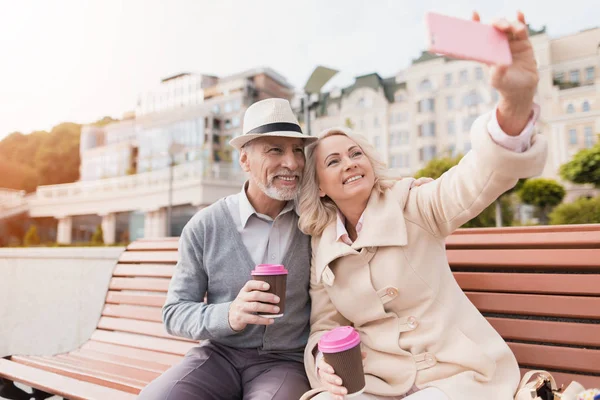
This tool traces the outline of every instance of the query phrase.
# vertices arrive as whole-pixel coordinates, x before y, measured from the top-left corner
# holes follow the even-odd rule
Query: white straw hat
[[[270,98],[252,104],[245,112],[243,124],[243,134],[232,139],[229,143],[238,150],[249,141],[260,137],[273,136],[305,139],[304,140],[306,144],[316,141],[318,137],[309,136],[303,133],[295,116],[288,100],[280,98]]]

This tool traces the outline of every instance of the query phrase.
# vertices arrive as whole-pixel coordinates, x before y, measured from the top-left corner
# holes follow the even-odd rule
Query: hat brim
[[[247,143],[255,139],[265,137],[278,137],[295,138],[304,140],[306,146],[307,145],[316,141],[319,137],[305,135],[297,132],[285,131],[274,131],[276,132],[271,132],[259,134],[248,134],[239,136],[232,139],[229,142],[230,145],[238,150],[239,150]]]

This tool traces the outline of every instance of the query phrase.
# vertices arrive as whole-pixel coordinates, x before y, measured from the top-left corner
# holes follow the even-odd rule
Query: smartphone
[[[506,34],[492,26],[471,20],[467,20],[429,12],[425,18],[427,29],[427,48],[429,52],[446,55],[455,58],[478,61],[490,65],[510,65],[512,61],[512,56]]]

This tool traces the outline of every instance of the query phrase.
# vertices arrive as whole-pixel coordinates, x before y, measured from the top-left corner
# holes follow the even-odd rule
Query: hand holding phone
[[[478,61],[490,65],[509,65],[513,62],[507,35],[495,27],[470,20],[462,19],[429,12],[425,18],[428,33],[427,48],[429,52],[446,55],[456,58]]]

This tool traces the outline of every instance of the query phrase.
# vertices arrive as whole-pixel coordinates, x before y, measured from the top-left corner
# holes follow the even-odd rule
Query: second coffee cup
[[[318,348],[323,354],[326,363],[332,366],[336,375],[342,379],[342,384],[348,391],[346,397],[349,398],[360,395],[365,390],[365,379],[362,361],[360,334],[351,326],[343,326],[331,330],[323,335],[318,344]]]
[[[265,282],[269,284],[269,288],[266,292],[274,294],[280,298],[280,302],[276,304],[272,303],[267,303],[279,306],[280,312],[275,314],[271,313],[258,313],[257,315],[269,318],[278,318],[284,315],[286,291],[286,285],[288,272],[283,265],[277,264],[258,264],[251,273],[253,280]]]

